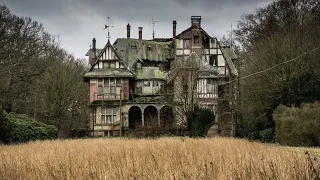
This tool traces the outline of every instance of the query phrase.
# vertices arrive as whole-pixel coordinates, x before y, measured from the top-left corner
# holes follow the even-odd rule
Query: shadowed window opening
[[[129,110],[129,128],[131,129],[135,129],[142,126],[142,114],[141,109],[137,106],[132,106]]]
[[[147,106],[144,111],[144,124],[146,128],[153,128],[158,127],[158,114],[157,109],[153,106]]]
[[[173,122],[173,111],[172,107],[168,106],[165,106],[161,108],[160,113],[160,123],[161,127],[166,128],[172,128]]]

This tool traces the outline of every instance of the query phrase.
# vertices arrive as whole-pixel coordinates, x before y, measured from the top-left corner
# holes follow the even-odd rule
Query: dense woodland
[[[251,14],[245,14],[234,32],[239,51],[240,91],[240,100],[238,110],[237,135],[241,137],[246,137],[271,142],[275,142],[275,122],[272,116],[274,110],[280,105],[299,107],[303,103],[312,103],[320,100],[320,2],[317,0],[281,0],[259,9],[255,12]],[[318,145],[320,145],[320,132],[317,132],[317,138]],[[297,123],[301,128],[293,128],[297,130],[302,129],[303,123]],[[316,132],[312,130],[312,126],[309,126],[309,132]],[[304,121],[310,120],[306,115]],[[307,136],[313,137],[314,133]]]
[[[307,131],[304,123],[297,123],[303,121],[303,117],[290,113],[290,122],[284,116],[289,116],[281,105],[294,107],[298,109],[304,103],[313,103],[320,100],[320,2],[316,0],[280,0],[261,8],[250,14],[243,14],[237,28],[233,33],[235,38],[231,42],[236,45],[239,58],[238,62],[240,94],[235,111],[237,116],[236,125],[236,136],[270,142],[278,141],[283,144],[300,145],[320,145],[320,132],[311,128],[317,125],[317,121],[312,121],[313,126],[308,125]],[[86,70],[83,60],[75,58],[60,47],[58,38],[46,32],[41,24],[29,18],[15,16],[6,6],[0,6],[0,101],[4,110],[9,113],[14,112],[20,114],[25,114],[41,122],[56,126],[60,136],[69,136],[70,130],[74,128],[86,127],[87,114],[86,110],[88,91],[88,86],[82,81],[82,76]],[[299,129],[304,129],[302,142],[313,139],[311,143],[287,143],[286,138],[282,137],[281,128],[275,126],[281,122],[286,122],[290,130],[295,129],[296,133],[291,131],[295,135],[299,134]],[[303,105],[304,111],[309,112],[306,107],[320,108],[318,105]],[[307,116],[313,120],[318,118],[314,116]],[[280,106],[274,116],[273,114],[275,109]]]
[[[59,38],[52,35],[45,31],[43,25],[27,17],[19,17],[15,15],[5,6],[0,6],[0,101],[3,109],[8,113],[13,112],[20,114],[25,114],[41,122],[53,125],[58,128],[58,135],[63,137],[68,136],[71,129],[81,127],[86,127],[86,123],[87,115],[86,111],[88,87],[82,80],[82,76],[86,70],[82,60],[75,58],[59,46]]]

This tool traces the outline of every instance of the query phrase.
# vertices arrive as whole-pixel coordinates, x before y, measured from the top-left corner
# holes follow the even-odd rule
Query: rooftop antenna
[[[232,24],[231,22],[231,26],[230,39],[230,47],[232,47],[232,33],[233,35],[232,28]]]
[[[108,24],[106,25],[105,23],[105,28],[103,28],[108,30],[108,36],[107,37],[109,42],[110,38],[110,27],[114,27],[115,26],[110,26],[109,21],[110,17],[108,17]]]
[[[154,27],[156,22],[160,22],[161,21],[154,20],[153,16],[152,15],[152,20],[149,21],[149,25],[152,24],[153,26],[153,34],[152,32],[153,40],[155,35]]]

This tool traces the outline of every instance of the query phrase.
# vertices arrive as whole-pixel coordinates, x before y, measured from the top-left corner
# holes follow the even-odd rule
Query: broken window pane
[[[116,80],[116,84],[121,84],[121,78],[117,78]]]
[[[138,87],[142,87],[143,83],[141,81],[137,81],[139,82],[136,82],[136,86]]]
[[[144,81],[144,85],[145,87],[149,87],[150,86],[150,82],[148,81]]]
[[[216,55],[211,55],[209,60],[209,64],[212,66],[218,66],[218,61],[217,63],[218,59],[218,56]]]
[[[158,81],[153,81],[153,86],[155,86],[153,87],[158,86]]]
[[[114,78],[110,78],[110,84],[113,85],[115,84],[115,80],[117,79]]]

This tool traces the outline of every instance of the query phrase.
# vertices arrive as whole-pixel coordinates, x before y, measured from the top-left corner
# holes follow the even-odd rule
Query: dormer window
[[[149,44],[147,47],[147,51],[152,51],[152,48]]]
[[[211,55],[209,60],[209,64],[212,66],[218,66],[218,56],[216,55]]]
[[[131,49],[137,49],[137,47],[135,43],[134,42],[131,46]]]
[[[137,62],[136,67],[137,69],[141,69],[141,62]]]
[[[214,45],[216,44],[216,40],[215,39],[211,39],[211,44]]]

